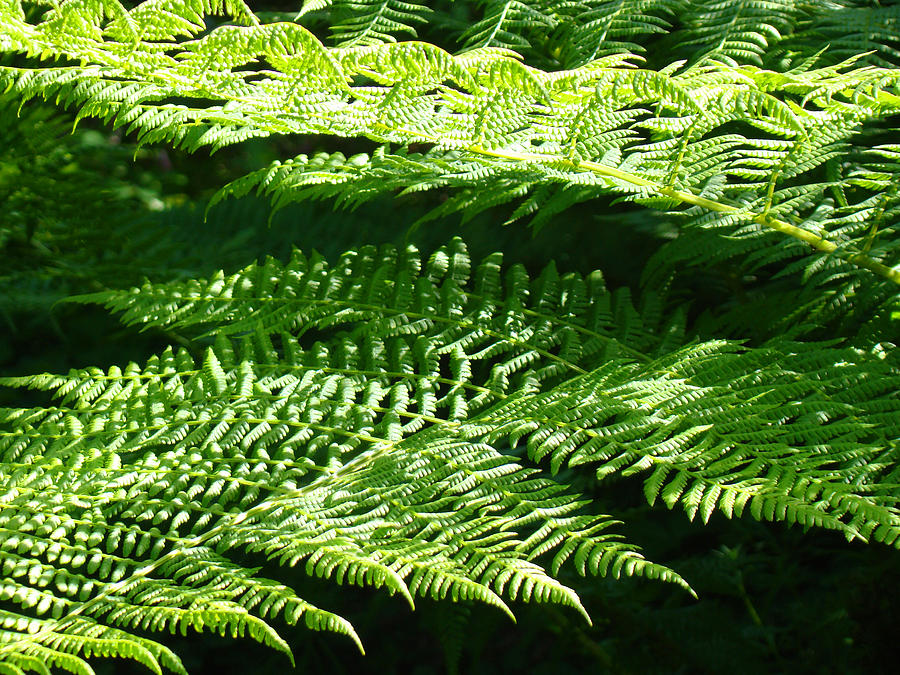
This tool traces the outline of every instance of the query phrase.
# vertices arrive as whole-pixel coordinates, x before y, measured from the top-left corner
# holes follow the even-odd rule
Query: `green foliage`
[[[837,531],[847,539],[900,548],[900,367],[895,346],[900,308],[900,150],[892,138],[900,108],[897,8],[850,2],[624,0],[571,2],[304,2],[297,12],[254,13],[243,1],[149,0],[132,7],[114,0],[0,1],[0,126],[9,144],[0,150],[1,249],[12,260],[0,280],[9,300],[0,306],[10,326],[69,294],[66,305],[101,305],[170,344],[140,362],[2,378],[0,383],[53,399],[0,408],[0,615],[0,666],[5,672],[90,671],[91,656],[129,657],[155,671],[186,672],[181,660],[152,633],[200,631],[247,637],[291,654],[272,624],[280,621],[361,641],[352,622],[271,577],[269,567],[297,568],[323,584],[369,586],[407,601],[459,603],[447,613],[447,668],[458,668],[461,626],[477,602],[512,616],[513,603],[558,604],[591,621],[571,579],[645,577],[693,589],[679,572],[647,559],[617,531],[616,508],[596,496],[640,474],[644,497],[708,525],[714,515]],[[656,247],[648,263],[631,263],[642,291],[610,287],[600,272],[562,272],[545,260],[536,273],[496,252],[474,257],[458,237],[422,253],[413,245],[354,246],[334,260],[300,251],[247,264],[238,253],[269,249],[242,220],[253,191],[271,200],[273,215],[295,203],[322,200],[371,215],[388,197],[408,206],[403,222],[526,220],[537,230],[565,227],[558,214],[597,210],[596,222],[634,223]],[[138,167],[153,143],[192,153],[269,142],[248,171],[226,172],[208,207],[209,223],[193,232],[196,210],[171,208],[126,167],[102,184],[116,217],[85,194],[98,184],[88,156],[123,167],[121,138],[136,139]],[[75,122],[98,127],[61,142],[64,124],[40,100],[75,110]]]

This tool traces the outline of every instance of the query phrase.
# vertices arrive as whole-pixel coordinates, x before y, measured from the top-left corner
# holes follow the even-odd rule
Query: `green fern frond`
[[[410,0],[308,0],[298,11],[255,14],[242,0],[36,0],[0,0],[0,203],[0,248],[10,260],[0,275],[4,319],[78,288],[71,302],[101,304],[133,325],[180,343],[138,363],[0,379],[0,384],[44,392],[51,405],[17,402],[0,409],[0,672],[90,672],[95,656],[129,658],[152,670],[185,672],[177,656],[150,636],[193,630],[248,637],[291,655],[277,622],[342,634],[363,649],[351,622],[249,565],[248,559],[301,570],[315,586],[369,586],[413,605],[421,598],[490,606],[512,618],[514,601],[564,605],[591,621],[565,574],[658,579],[694,592],[679,572],[647,559],[618,533],[614,510],[586,498],[639,475],[644,497],[706,524],[717,515],[835,530],[848,538],[900,547],[900,370],[895,339],[900,313],[900,148],[893,141],[900,100],[896,8],[845,0],[607,0],[480,2],[467,7]],[[274,212],[297,201],[326,200],[353,209],[385,194],[413,197],[420,223],[457,212],[465,219],[505,207],[509,221],[527,217],[535,227],[560,226],[559,213],[588,200],[608,210],[592,223],[628,222],[655,246],[639,301],[625,288],[609,290],[601,274],[561,274],[552,263],[535,275],[493,253],[475,262],[459,239],[424,257],[414,246],[355,247],[334,262],[295,251],[285,264],[269,256],[236,272],[210,272],[239,258],[187,250],[186,235],[159,234],[177,224],[190,231],[197,203],[131,218],[129,208],[100,226],[76,184],[51,207],[56,179],[78,163],[60,138],[61,122],[38,100],[75,111],[74,122],[91,117],[142,143],[213,151],[254,138],[283,137],[265,165],[222,187],[209,206],[256,192],[271,199]],[[255,231],[223,227],[218,245],[238,249]],[[622,247],[635,284],[642,264]],[[251,200],[227,203],[238,221]],[[420,34],[436,42],[396,42]]]
[[[531,46],[525,35],[533,30],[541,30],[548,32],[559,23],[553,5],[562,3],[543,3],[521,2],[517,0],[488,0],[479,4],[484,5],[483,18],[466,29],[462,36],[463,49],[494,47],[522,50]]]
[[[343,582],[381,586],[403,593],[479,600],[506,609],[497,593],[526,600],[560,602],[583,610],[572,592],[523,559],[512,531],[569,514],[580,505],[548,481],[537,479],[482,445],[411,438],[404,448],[389,452],[390,423],[383,439],[367,431],[366,414],[357,418],[356,432],[344,426],[331,428],[334,440],[308,431],[326,432],[328,425],[294,417],[291,403],[257,412],[234,401],[234,389],[221,390],[222,402],[193,419],[160,426],[141,414],[116,430],[117,404],[94,400],[90,411],[59,410],[41,421],[26,413],[21,440],[5,435],[4,449],[10,463],[27,463],[35,467],[20,474],[19,491],[39,480],[44,497],[51,492],[70,508],[89,509],[78,517],[63,509],[49,523],[63,547],[50,543],[50,530],[37,529],[29,539],[29,556],[69,566],[88,573],[68,575],[67,588],[82,599],[77,605],[49,591],[21,596],[23,609],[34,608],[39,614],[56,605],[61,616],[37,635],[64,628],[72,609],[129,627],[167,628],[207,625],[249,635],[270,644],[280,644],[269,629],[258,628],[243,610],[259,604],[295,620],[300,611],[284,612],[285,605],[300,605],[306,614],[319,614],[307,626],[352,633],[345,622],[292,597],[286,589],[254,579],[238,569],[231,573],[220,555],[232,550],[260,551],[286,565],[305,561],[307,573]],[[102,438],[119,448],[102,453],[74,474],[58,464],[64,456],[69,462]],[[313,438],[332,444],[331,459],[319,465],[290,449]],[[57,413],[81,440],[64,449],[52,439],[58,435]],[[177,403],[162,396],[150,373],[140,374],[153,391],[146,404],[151,409]],[[202,385],[218,391],[202,371],[186,380],[187,390]],[[339,458],[361,442],[377,446],[341,463]],[[89,538],[70,553],[67,543],[82,530]],[[589,530],[595,516],[574,518]],[[272,456],[265,449],[277,438],[282,441]],[[28,502],[13,501],[7,507],[20,511]],[[118,457],[134,458],[122,467]],[[38,451],[47,461],[33,461]],[[15,653],[16,642],[3,647]]]
[[[681,5],[675,0],[586,0],[578,2],[524,2],[503,0],[478,3],[484,5],[483,18],[466,29],[462,36],[462,48],[499,47],[515,50],[525,54],[533,54],[539,48],[543,60],[570,68],[582,66],[600,57],[615,54],[639,54],[645,51],[644,43],[654,36],[665,32],[670,25],[668,19],[677,13]]]
[[[87,44],[25,23],[8,10],[6,34],[22,40],[22,50],[65,56],[95,64],[73,68],[2,68],[0,75],[20,98],[49,97],[137,133],[144,142],[166,141],[187,149],[216,148],[255,136],[294,133],[318,133],[351,137],[361,135],[382,143],[425,143],[456,151],[491,172],[520,166],[539,175],[540,182],[580,183],[590,187],[584,197],[608,191],[674,208],[683,203],[715,212],[738,213],[832,255],[844,251],[840,244],[781,219],[770,208],[769,191],[787,173],[775,171],[764,180],[721,184],[716,199],[703,195],[711,176],[746,176],[747,150],[764,142],[752,130],[777,139],[805,176],[831,158],[808,143],[830,129],[844,129],[846,137],[856,132],[863,121],[880,118],[900,108],[896,70],[829,68],[784,74],[718,65],[674,74],[632,68],[620,55],[559,73],[538,71],[495,49],[473,50],[455,57],[429,44],[407,43],[329,50],[304,28],[290,24],[216,28],[200,38],[163,51],[161,43],[96,39]],[[883,276],[900,280],[900,273],[865,253],[844,257]],[[228,102],[194,107],[161,102],[172,97]],[[745,124],[744,134],[716,134],[723,126]],[[246,68],[260,58],[272,67],[257,71]],[[535,182],[515,181],[520,192]],[[119,54],[128,47],[127,66]]]
[[[516,267],[503,279],[496,256],[473,268],[460,242],[421,263],[414,250],[349,253],[334,270],[298,255],[285,268],[272,261],[230,277],[146,287],[128,319],[183,328],[217,326],[218,337],[202,358],[168,350],[146,365],[3,380],[6,384],[50,390],[61,400],[58,407],[4,411],[0,449],[15,486],[8,508],[21,520],[13,544],[32,558],[66,566],[70,598],[43,589],[20,595],[22,608],[55,613],[60,622],[72,612],[123,627],[201,625],[237,631],[280,645],[246,610],[308,617],[309,627],[353,633],[348,623],[227,562],[229,551],[257,552],[325,579],[386,588],[401,595],[478,600],[508,611],[503,598],[563,603],[583,612],[576,596],[536,564],[551,552],[553,571],[570,558],[582,574],[637,574],[683,584],[677,573],[647,561],[608,533],[609,518],[578,513],[583,502],[494,449],[525,440],[530,457],[556,471],[563,466],[596,465],[598,477],[649,471],[645,493],[707,520],[714,511],[840,530],[848,536],[900,543],[900,517],[886,472],[896,464],[900,370],[884,352],[782,344],[750,351],[716,341],[663,352],[667,331],[640,332],[641,318],[622,297],[617,311],[598,279],[560,278],[551,267],[533,283]],[[112,293],[90,299],[128,307],[133,293]],[[302,335],[312,329],[334,336],[304,349]],[[60,506],[46,515],[34,500],[37,491]],[[28,576],[40,579],[40,566],[30,565]]]
[[[679,32],[678,48],[694,54],[698,63],[717,61],[732,64],[747,63],[762,65],[762,58],[772,44],[781,40],[783,36],[792,32],[804,9],[803,4],[790,0],[703,0],[699,2],[685,3],[686,12],[680,17],[686,29],[683,34]]]
[[[496,331],[457,317],[471,267],[463,246],[436,253],[419,283],[399,270],[416,268],[415,252],[350,255],[325,287],[349,273],[364,285],[349,295],[386,310],[382,320],[359,322],[368,310],[357,307],[353,323],[375,329],[366,337],[337,337],[306,350],[295,336],[265,334],[294,324],[285,305],[273,323],[250,311],[244,322],[262,329],[232,342],[221,335],[202,358],[168,351],[141,368],[75,371],[63,377],[6,378],[3,383],[52,390],[61,399],[58,407],[3,411],[0,447],[8,474],[9,516],[22,520],[6,543],[51,569],[62,564],[67,571],[65,592],[45,588],[19,596],[21,608],[57,618],[38,634],[64,629],[71,613],[124,628],[208,627],[242,633],[278,646],[278,637],[246,611],[259,607],[262,615],[307,616],[308,626],[355,635],[347,622],[228,562],[230,551],[258,552],[285,565],[305,564],[306,573],[335,581],[384,587],[411,600],[416,595],[482,601],[508,611],[502,598],[561,603],[583,612],[576,595],[531,561],[562,547],[556,567],[573,554],[582,573],[638,574],[686,585],[676,573],[641,559],[634,549],[606,533],[609,518],[578,513],[584,503],[480,441],[460,436],[456,429],[511,389],[528,392],[571,368],[598,348],[618,349],[579,323],[604,321],[603,303],[585,314],[585,282],[559,278],[551,268],[531,285],[520,268],[510,271],[512,291]],[[490,258],[476,271],[474,287],[486,295],[467,310],[482,321],[499,309],[500,275],[497,258]],[[302,258],[281,275],[289,294],[293,275],[316,296],[321,262],[313,261],[307,274],[296,274]],[[390,303],[422,303],[423,318],[401,317]],[[303,326],[336,327],[350,315],[306,319]],[[245,274],[260,279],[276,271],[272,261]],[[572,320],[550,320],[571,303]],[[179,293],[173,286],[161,289],[173,301]],[[0,648],[13,654],[21,640]],[[193,321],[187,310],[180,313],[185,325]],[[45,514],[43,502],[59,505]]]
[[[654,357],[658,348],[671,348],[670,342],[659,337],[683,335],[682,318],[644,317],[634,309],[627,291],[607,292],[599,271],[585,278],[574,275],[561,276],[551,264],[533,282],[521,266],[514,266],[501,275],[501,255],[489,256],[473,270],[463,241],[455,240],[423,262],[414,247],[404,251],[368,247],[346,253],[333,269],[319,256],[306,257],[297,251],[287,265],[271,259],[228,277],[220,274],[209,279],[146,285],[139,289],[74,296],[71,301],[101,303],[115,311],[124,310],[123,319],[127,324],[188,329],[206,328],[211,334],[233,335],[251,331],[304,333],[315,330],[357,327],[376,339],[391,335],[429,335],[440,347],[440,353],[465,359],[465,365],[451,362],[451,372],[470,371],[472,358],[490,360],[496,373],[486,385],[494,385],[494,377],[506,378],[541,357],[547,360],[546,370],[527,375],[544,379],[553,375],[581,373],[599,354],[624,352],[642,360]],[[472,355],[463,357],[459,350],[474,350]],[[507,352],[509,364],[497,361]]]
[[[825,47],[825,51],[819,57],[837,62],[851,58],[860,58],[862,62],[890,68],[900,64],[900,6],[881,6],[877,3],[846,1],[830,1],[811,13],[810,20],[776,50],[776,54],[801,54],[808,57]],[[816,45],[813,52],[810,45]]]
[[[335,42],[341,47],[367,46],[396,41],[396,35],[407,35],[416,37],[415,25],[426,23],[432,11],[423,3],[403,0],[305,0],[297,18],[301,18],[312,12],[329,9],[334,18],[329,23]]]
[[[597,478],[653,471],[645,482],[645,493],[651,505],[659,498],[670,508],[680,504],[692,520],[698,514],[705,523],[716,509],[731,517],[747,510],[756,518],[843,530],[849,538],[861,536],[894,545],[900,541],[900,522],[893,483],[884,480],[885,470],[896,463],[899,401],[896,396],[900,373],[884,352],[893,345],[880,346],[871,355],[847,350],[829,350],[817,345],[782,345],[747,352],[705,342],[655,361],[649,368],[666,375],[650,377],[644,367],[603,367],[546,393],[516,398],[494,409],[470,433],[486,433],[489,441],[525,439],[530,458],[549,461],[554,471],[565,465],[597,464]]]
[[[551,52],[558,51],[559,61],[566,67],[578,67],[604,56],[615,54],[644,54],[647,50],[646,44],[654,36],[664,34],[671,26],[671,19],[679,13],[683,4],[673,0],[589,0],[574,4],[578,8],[549,41]]]
[[[854,537],[859,529],[839,520],[849,512],[806,501],[810,496],[876,480],[883,463],[875,460],[892,447],[896,426],[898,371],[879,347],[873,357],[845,349],[779,344],[745,353],[712,342],[663,355],[666,329],[655,335],[629,327],[641,324],[639,316],[623,324],[622,309],[612,309],[607,291],[597,284],[586,285],[576,277],[559,281],[551,267],[536,281],[537,295],[517,269],[501,284],[493,257],[478,267],[470,291],[466,253],[457,243],[454,251],[439,252],[423,271],[413,251],[400,258],[389,248],[381,257],[350,255],[333,271],[297,255],[285,269],[272,261],[225,279],[143,288],[139,295],[117,292],[84,297],[81,301],[104,301],[110,309],[126,309],[127,322],[177,327],[206,326],[221,334],[262,329],[266,332],[353,329],[352,343],[369,345],[382,334],[461,347],[468,355],[466,366],[450,363],[451,373],[483,372],[477,361],[488,355],[494,365],[488,380],[452,383],[462,389],[455,402],[436,400],[436,406],[468,415],[459,432],[477,442],[507,438],[513,443],[527,433],[532,460],[550,459],[554,472],[564,464],[605,460],[599,474],[636,471],[660,461],[659,482],[669,470],[659,452],[713,474],[691,479],[703,495],[705,480],[713,484],[704,518],[708,519],[720,496],[727,501],[722,510],[731,516],[734,499],[750,501],[754,515],[780,513],[779,520],[843,529]],[[899,532],[892,507],[867,502],[866,493],[841,497],[864,512],[862,529],[887,528],[878,535],[892,544]],[[797,496],[792,485],[781,485],[784,476],[805,476],[804,492]],[[613,356],[608,367],[584,371],[610,350]],[[827,377],[818,370],[826,363],[844,363],[846,370],[833,368]],[[502,287],[516,290],[505,301],[496,296]],[[392,363],[391,372],[408,371],[410,367]],[[597,323],[602,316],[617,316],[610,324]],[[816,459],[826,441],[831,452]],[[691,517],[698,505],[685,503]],[[396,351],[385,343],[378,353]],[[847,462],[830,469],[839,456]],[[869,467],[857,476],[858,465]]]
[[[880,321],[885,329],[875,335],[892,335],[888,309],[897,302],[895,285],[876,281],[837,256],[809,256],[799,242],[782,240],[751,220],[723,215],[713,217],[703,214],[682,221],[680,237],[660,248],[644,270],[645,287],[658,288],[698,270],[728,287],[722,291],[734,296],[727,309],[707,324],[714,334],[721,335],[732,329],[737,336],[759,335],[764,339],[789,333],[795,337],[840,326],[840,334],[861,334],[870,331],[865,325]],[[824,160],[833,179],[815,187],[772,189],[770,209],[793,219],[806,229],[830,233],[846,253],[875,251],[885,260],[898,260],[897,199],[900,169],[894,145],[861,149],[835,142],[833,129],[810,141],[811,151]],[[747,155],[745,170],[750,179],[775,173],[788,183],[803,170],[792,155],[771,144]]]

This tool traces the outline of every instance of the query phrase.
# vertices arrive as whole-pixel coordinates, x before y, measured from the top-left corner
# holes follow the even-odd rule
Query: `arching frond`
[[[200,360],[169,350],[146,365],[4,381],[55,391],[59,407],[4,411],[0,447],[7,471],[8,517],[17,520],[14,560],[33,560],[22,568],[24,590],[13,595],[22,609],[53,617],[34,640],[67,633],[70,615],[123,628],[173,629],[187,625],[244,633],[276,646],[284,644],[248,610],[296,621],[303,615],[309,628],[355,634],[347,622],[228,562],[229,550],[259,552],[286,565],[304,564],[308,574],[337,581],[384,587],[411,600],[416,595],[482,601],[508,611],[503,598],[562,603],[583,611],[574,593],[545,573],[532,559],[563,547],[555,566],[574,553],[592,559],[582,573],[641,574],[685,584],[675,573],[647,561],[607,531],[611,519],[580,513],[582,502],[482,442],[457,435],[458,425],[513,389],[526,391],[576,365],[596,348],[617,349],[606,340],[593,339],[594,347],[576,347],[584,320],[603,321],[603,315],[581,313],[587,288],[576,279],[560,280],[551,269],[530,288],[520,268],[508,280],[518,283],[495,330],[478,328],[472,321],[489,316],[500,292],[497,259],[484,262],[473,283],[485,296],[459,318],[470,263],[459,244],[434,256],[420,284],[386,275],[391,260],[413,272],[416,255],[385,251],[376,259],[364,255],[352,276],[382,260],[363,299],[386,321],[367,337],[339,337],[306,350],[293,335],[282,333],[275,344],[266,334],[292,325],[290,305],[282,305],[271,323],[251,314],[246,319],[259,330],[236,342],[220,337]],[[417,286],[423,291],[414,302],[441,303],[406,328],[391,303],[400,302]],[[572,321],[552,318],[559,303],[572,303]],[[67,578],[62,592],[47,588],[41,568],[53,579]],[[300,285],[310,288],[321,262],[314,262]],[[22,637],[1,648],[8,654],[33,641]],[[272,261],[264,268],[247,270],[248,278],[275,272]],[[322,319],[319,326],[335,326],[349,315]],[[169,286],[159,289],[173,301],[179,292]],[[489,357],[494,365],[486,372],[478,362]]]
[[[77,68],[2,68],[0,75],[20,98],[50,97],[138,133],[144,142],[167,141],[184,148],[219,147],[255,136],[292,133],[362,136],[384,143],[424,143],[451,150],[493,172],[521,166],[541,174],[541,180],[591,186],[584,196],[610,191],[671,208],[687,203],[715,213],[740,214],[830,254],[842,254],[843,244],[796,226],[772,208],[771,190],[787,177],[808,186],[812,173],[831,157],[817,142],[823,134],[834,144],[855,133],[865,120],[877,119],[900,109],[896,70],[829,68],[773,75],[766,71],[717,65],[676,74],[632,68],[620,55],[560,73],[538,71],[493,48],[474,50],[455,57],[429,44],[407,43],[329,50],[300,25],[287,23],[245,27],[223,26],[173,49],[160,43],[124,41],[116,26],[87,43],[70,39],[44,23],[32,27],[9,9],[5,33],[24,50],[74,58],[92,64]],[[792,158],[793,165],[766,175],[759,169],[747,180],[747,155],[767,146]],[[846,258],[885,277],[900,280],[900,273],[864,252]],[[208,101],[198,106],[165,103],[173,97]],[[705,194],[712,177],[727,179],[716,183],[714,195]],[[738,133],[722,133],[725,126],[741,128]],[[364,173],[368,164],[360,163],[355,172]],[[127,66],[120,54],[128,47]]]
[[[762,57],[773,43],[777,43],[785,35],[792,31],[804,9],[804,5],[793,0],[703,0],[699,2],[684,3],[686,11],[681,18],[686,30],[679,34],[679,47],[683,52],[694,53],[699,62],[714,60],[732,64],[747,63],[762,65]]]
[[[653,36],[664,35],[671,26],[672,18],[679,13],[683,3],[671,0],[590,0],[582,3],[573,3],[577,9],[550,40],[551,50],[558,49],[560,62],[567,67],[581,66],[598,58],[612,54],[645,54],[647,44]]]
[[[847,1],[830,1],[815,8],[808,22],[804,22],[804,30],[796,31],[775,53],[798,53],[808,57],[824,49],[820,57],[839,62],[848,59],[859,59],[864,62],[886,67],[896,67],[900,62],[900,7],[893,5],[882,6],[878,3]]]
[[[467,290],[469,266],[462,249],[438,253],[422,272],[416,257],[352,255],[331,272],[319,261],[297,257],[284,271],[274,262],[225,279],[143,288],[139,295],[115,293],[83,298],[106,301],[111,309],[126,309],[126,321],[180,327],[220,325],[216,332],[243,332],[254,326],[269,332],[354,328],[352,343],[368,345],[375,335],[398,332],[402,339],[460,345],[470,356],[465,367],[450,362],[449,372],[483,372],[477,356],[489,353],[494,364],[490,379],[477,384],[496,393],[463,390],[457,402],[436,405],[469,415],[459,432],[475,441],[527,437],[533,459],[549,457],[554,470],[569,462],[582,464],[602,458],[601,475],[649,468],[662,449],[701,471],[727,503],[720,508],[730,515],[734,499],[753,500],[754,514],[783,513],[778,519],[847,530],[852,535],[882,527],[877,537],[892,543],[897,536],[891,486],[884,486],[884,506],[876,498],[860,517],[855,508],[831,510],[806,496],[839,490],[843,506],[852,502],[844,482],[867,484],[893,463],[897,398],[898,371],[881,346],[871,355],[851,350],[777,343],[768,348],[744,352],[726,344],[707,343],[653,357],[678,345],[666,336],[680,333],[677,324],[659,332],[596,323],[599,316],[624,316],[623,297],[611,311],[605,288],[569,277],[560,287],[552,268],[537,280],[540,296],[528,289],[521,270],[512,272],[504,287],[514,290],[515,305],[500,302],[496,260],[490,258],[476,270],[474,296]],[[805,477],[802,493],[783,483],[785,475]],[[607,366],[584,372],[612,349]],[[572,303],[567,312],[552,299],[558,293]],[[707,519],[719,497],[708,497]],[[825,363],[846,365],[823,373]],[[530,382],[518,393],[513,382]],[[839,519],[848,514],[855,522],[850,526]],[[437,297],[452,298],[450,305],[437,303]],[[864,439],[877,428],[871,445]],[[815,439],[804,448],[798,439]],[[391,371],[410,370],[398,363]],[[690,515],[697,504],[686,502]],[[658,469],[658,480],[670,470]],[[866,502],[868,490],[856,496]],[[394,352],[385,344],[378,352]],[[820,453],[824,441],[831,452]]]
[[[484,5],[484,14],[482,19],[466,29],[462,36],[464,48],[481,48],[498,47],[512,49],[530,48],[530,42],[525,36],[530,32],[535,30],[549,32],[559,24],[554,5],[561,5],[565,3],[543,3],[521,2],[517,0],[489,0],[478,4]]]

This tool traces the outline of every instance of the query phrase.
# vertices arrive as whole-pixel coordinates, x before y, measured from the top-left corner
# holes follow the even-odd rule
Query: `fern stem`
[[[736,572],[736,584],[739,595],[743,601],[753,624],[763,631],[767,645],[774,658],[780,663],[782,660],[771,630],[767,628],[755,607],[744,584],[742,571],[739,568]]]
[[[689,204],[717,212],[735,214],[744,213],[743,209],[681,190],[661,186],[654,182],[628,172],[592,161],[574,160],[541,154],[520,152],[512,150],[494,150],[477,145],[466,148],[474,153],[516,161],[564,164],[572,168],[589,171],[630,183],[637,186],[649,188],[659,194]],[[753,215],[747,214],[752,221],[802,241],[818,251],[828,254],[835,254],[838,250],[838,245],[814,233],[764,213]],[[862,253],[841,256],[849,262],[869,270],[900,286],[900,269],[891,268]]]

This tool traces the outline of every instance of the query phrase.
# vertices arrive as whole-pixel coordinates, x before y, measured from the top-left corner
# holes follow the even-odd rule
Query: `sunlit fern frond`
[[[512,268],[503,282],[497,256],[484,261],[469,282],[470,262],[461,243],[434,254],[415,281],[421,262],[414,250],[353,253],[331,273],[321,260],[298,257],[286,268],[271,262],[240,275],[250,284],[278,273],[286,294],[307,288],[267,319],[254,310],[254,294],[232,298],[240,308],[201,356],[168,350],[144,365],[3,380],[6,384],[50,390],[59,404],[45,408],[4,410],[0,446],[7,485],[5,553],[17,591],[10,595],[22,611],[44,620],[35,636],[18,635],[0,649],[14,655],[87,625],[164,630],[188,626],[240,632],[283,649],[284,644],[262,620],[275,615],[356,637],[349,623],[231,561],[233,552],[258,553],[286,565],[304,564],[308,575],[383,588],[412,600],[417,595],[479,600],[509,611],[503,598],[567,604],[583,612],[576,595],[543,570],[545,555],[554,571],[572,555],[581,574],[642,575],[687,585],[675,572],[649,562],[608,530],[612,518],[585,513],[582,500],[491,446],[457,430],[515,392],[539,391],[605,354],[635,349],[617,345],[617,333],[631,345],[662,346],[651,335],[624,295],[613,305],[600,280],[558,276],[552,268],[531,283],[521,268]],[[183,327],[217,322],[193,303],[181,313]],[[351,330],[308,345],[301,339],[307,329],[335,330],[347,321]],[[324,299],[350,273],[347,301]],[[173,303],[182,294],[176,281],[158,288]],[[314,313],[298,324],[292,312],[303,305]],[[83,657],[93,653],[72,637],[73,649]],[[243,326],[256,327],[242,337],[225,338]],[[126,639],[117,654],[138,650]],[[327,305],[338,312],[332,318],[319,313]]]
[[[552,182],[580,189],[575,201],[609,191],[669,209],[690,204],[714,213],[740,214],[830,254],[844,246],[779,217],[770,193],[787,179],[796,193],[814,195],[819,182],[815,172],[832,156],[818,140],[823,136],[834,146],[858,132],[865,122],[881,119],[900,110],[897,70],[843,66],[783,73],[717,64],[678,72],[678,64],[662,72],[634,68],[626,55],[614,55],[570,71],[546,72],[524,65],[508,52],[492,48],[475,49],[456,56],[426,43],[399,43],[330,50],[301,26],[291,23],[218,27],[196,39],[172,44],[161,39],[135,42],[127,18],[109,19],[103,32],[67,33],[56,24],[24,22],[12,5],[5,13],[4,35],[23,52],[76,59],[85,66],[3,67],[0,75],[18,98],[48,97],[136,133],[143,142],[168,142],[185,149],[218,148],[257,136],[290,133],[369,138],[380,143],[405,145],[416,143],[453,151],[484,175],[522,172],[510,182],[509,199],[524,195],[532,184]],[[108,12],[90,3],[71,6],[83,25],[103,26]],[[848,257],[856,263],[891,279],[900,275],[866,253]],[[748,181],[748,156],[763,157],[766,152],[783,158],[755,171]],[[419,160],[441,182],[440,153]],[[383,162],[376,174],[385,186],[397,184]],[[392,176],[404,181],[409,164],[396,164]],[[326,174],[324,191],[333,195],[335,178]],[[354,173],[365,174],[368,164],[360,161]],[[194,105],[171,103],[172,98],[198,102]],[[479,208],[462,195],[466,209]],[[175,21],[171,38],[180,34]],[[161,26],[170,19],[159,13]]]

